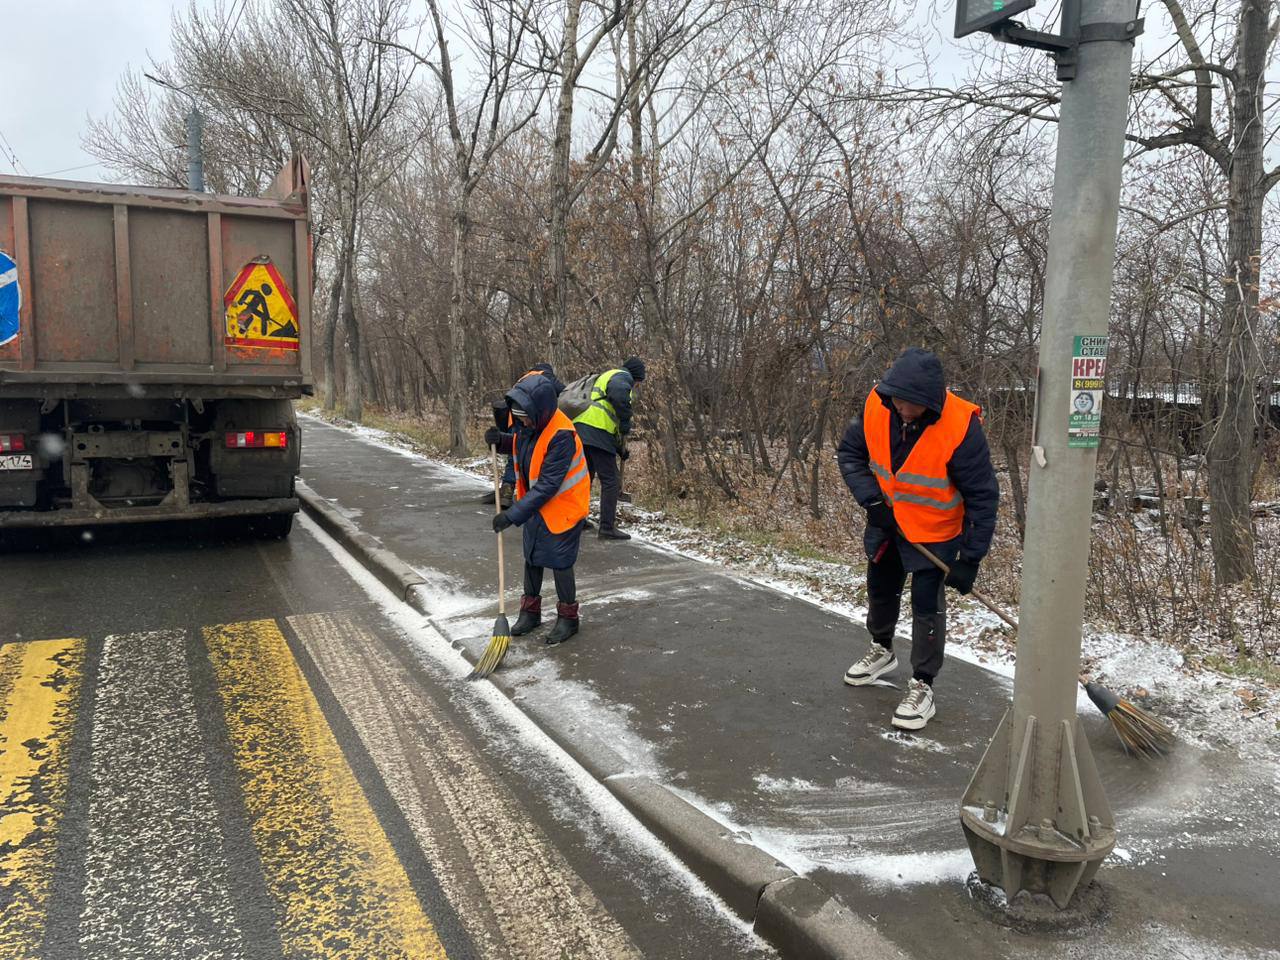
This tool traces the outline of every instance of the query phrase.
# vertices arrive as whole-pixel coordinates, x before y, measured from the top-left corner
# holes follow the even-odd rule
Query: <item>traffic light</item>
[[[974,32],[985,31],[1035,6],[1035,0],[957,0],[955,30],[953,35],[957,38],[962,37]]]

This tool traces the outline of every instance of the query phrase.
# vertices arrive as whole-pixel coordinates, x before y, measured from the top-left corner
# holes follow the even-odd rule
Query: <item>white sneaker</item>
[[[913,678],[909,682],[906,694],[893,715],[891,723],[896,728],[907,730],[920,730],[937,714],[931,686],[924,682]]]
[[[872,641],[866,655],[850,667],[844,676],[844,683],[855,686],[870,684],[882,675],[895,669],[898,664],[896,657],[892,650]]]

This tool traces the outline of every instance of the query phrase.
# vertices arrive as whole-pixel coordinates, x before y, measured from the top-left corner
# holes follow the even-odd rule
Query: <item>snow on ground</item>
[[[600,783],[542,731],[527,714],[490,683],[458,684],[465,695],[454,699],[494,742],[509,745],[515,737],[523,749],[517,752],[527,759],[529,754],[536,755],[545,766],[569,781],[577,796],[560,807],[564,822],[582,828],[581,804],[584,800],[604,823],[611,835],[667,872],[673,882],[710,907],[756,946],[763,946],[748,924],[744,922]],[[464,680],[472,666],[444,635],[423,621],[422,615],[398,598],[305,514],[299,516],[299,528],[319,542],[415,649],[454,682]]]
[[[1111,631],[1086,628],[1081,654],[1091,676],[1173,723],[1180,737],[1207,745],[1244,744],[1275,750],[1280,744],[1280,692],[1186,664],[1181,654],[1170,646]],[[674,523],[661,515],[629,507],[625,511],[629,531],[649,543],[691,559],[722,566],[758,584],[814,604],[859,623],[866,619],[864,571],[845,565],[797,557],[726,536],[713,535]],[[951,595],[949,599],[947,655],[981,666],[1009,681],[1014,675],[1012,632],[999,618],[976,601]],[[1087,713],[1095,709],[1081,688],[1079,695],[1080,710]],[[1009,611],[1016,620],[1017,609]]]
[[[1192,670],[1174,648],[1112,632],[1086,631],[1083,654],[1092,675],[1174,723],[1183,742],[1172,758],[1179,766],[1174,788],[1154,791],[1135,786],[1137,800],[1128,811],[1124,844],[1112,860],[1156,869],[1179,849],[1230,844],[1239,840],[1233,824],[1272,824],[1270,812],[1280,800],[1280,769],[1276,754],[1280,697],[1270,691],[1245,699],[1260,688],[1205,670]],[[821,869],[861,876],[874,886],[894,886],[963,878],[972,864],[965,850],[937,850],[922,854],[897,854],[932,824],[955,817],[953,800],[944,809],[916,809],[898,825],[897,836],[887,838],[882,820],[875,836],[859,837],[840,812],[848,806],[850,783],[823,789],[809,782],[756,778],[757,790],[778,797],[780,809],[794,813],[766,826],[743,826],[738,810],[685,793],[686,800],[802,874]],[[686,527],[654,513],[625,506],[628,528],[644,545],[724,568],[750,583],[815,604],[859,623],[865,618],[863,571],[840,564],[803,558]],[[508,666],[521,688],[515,696],[532,704],[576,704],[578,730],[604,732],[599,738],[638,771],[661,773],[652,748],[629,728],[626,708],[603,700],[585,683],[567,691],[553,664],[544,659],[523,664],[515,650]],[[1009,631],[996,616],[969,599],[953,598],[948,654],[978,664],[1001,678],[1010,692],[1013,672]],[[485,617],[467,616],[488,603],[441,581],[432,621],[449,620],[447,631],[454,636],[481,636],[492,626]],[[359,427],[360,437],[429,464],[458,484],[479,490],[484,484],[461,469],[413,454],[385,432]],[[933,740],[885,733],[883,737],[909,749],[942,750]],[[1267,826],[1256,840],[1280,847],[1280,830]],[[1095,709],[1081,689],[1080,711],[1089,716]],[[861,805],[875,785],[857,784]],[[644,600],[649,591],[631,590],[625,600]],[[437,590],[438,572],[420,571]],[[902,806],[902,797],[886,795],[884,802]],[[1228,784],[1230,791],[1215,790],[1214,784]]]
[[[973,861],[967,849],[898,853],[884,853],[885,847],[911,848],[914,839],[944,818],[955,818],[955,801],[918,801],[904,788],[843,778],[825,789],[804,781],[778,781],[765,777],[763,789],[783,796],[778,822],[744,824],[733,804],[710,801],[692,791],[669,785],[669,789],[722,826],[728,833],[756,846],[800,875],[811,875],[821,870],[860,877],[873,888],[900,887],[944,881],[962,881],[973,869]],[[892,805],[904,812],[894,820],[848,816],[854,796],[857,809],[865,813],[868,803]]]

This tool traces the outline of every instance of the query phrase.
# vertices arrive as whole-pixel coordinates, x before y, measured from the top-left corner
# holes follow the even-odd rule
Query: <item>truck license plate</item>
[[[0,456],[0,471],[17,470],[29,470],[33,469],[33,456],[30,454],[20,454],[18,455],[8,455]]]

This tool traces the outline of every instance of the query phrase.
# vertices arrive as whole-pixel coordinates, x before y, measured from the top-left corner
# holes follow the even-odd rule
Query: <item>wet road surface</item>
[[[748,933],[645,836],[630,833],[625,814],[593,805],[576,779],[532,749],[459,680],[417,652],[410,637],[356,584],[304,521],[284,543],[221,538],[207,525],[62,532],[22,538],[0,561],[0,959],[351,958],[493,958],[770,957],[771,951]]]

